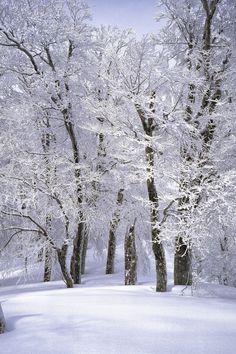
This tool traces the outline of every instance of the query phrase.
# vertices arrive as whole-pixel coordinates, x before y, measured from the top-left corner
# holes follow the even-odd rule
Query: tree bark
[[[191,264],[192,266],[191,257],[191,250],[186,244],[180,236],[176,241],[175,253],[174,262],[174,284],[177,285],[192,285],[192,270]]]
[[[82,256],[81,273],[82,275],[85,274],[86,259],[88,246],[88,231],[86,227],[85,226],[84,235],[84,239],[82,252]]]
[[[57,249],[57,253],[58,259],[63,277],[64,280],[66,284],[67,288],[72,288],[73,286],[73,281],[67,269],[66,263],[66,259],[67,255],[68,245],[63,245],[61,249]]]
[[[192,285],[192,260],[191,241],[189,237],[187,237],[187,230],[184,230],[176,237],[175,242],[174,267],[174,285]],[[180,193],[184,195],[179,201],[178,211],[183,224],[184,224],[186,229],[188,228],[188,224],[186,220],[186,213],[189,213],[188,209],[190,208],[190,203],[188,193],[191,186],[192,181],[187,182],[183,179],[180,188]],[[185,163],[192,163],[192,157],[184,153],[183,158]]]
[[[54,136],[51,132],[50,118],[49,114],[45,111],[45,119],[43,120],[45,127],[45,129],[42,134],[41,139],[42,147],[45,154],[44,157],[45,166],[46,170],[45,172],[46,184],[49,189],[50,189],[51,180],[52,176],[55,172],[52,167],[49,155],[50,155],[51,149],[51,142],[56,140]],[[44,254],[44,282],[48,282],[51,280],[52,266],[52,248],[48,245],[46,244],[43,250]],[[50,232],[52,228],[52,216],[48,213],[46,216],[46,228],[47,232]],[[49,196],[48,202],[48,206],[50,206],[51,200]]]
[[[65,127],[69,136],[72,148],[73,156],[73,160],[75,167],[74,173],[75,177],[76,191],[76,202],[78,210],[78,222],[76,236],[73,243],[73,254],[71,258],[71,274],[75,284],[81,284],[82,264],[82,256],[84,241],[84,218],[82,210],[82,206],[83,198],[82,193],[81,176],[81,172],[79,166],[80,159],[79,152],[78,144],[74,128],[72,121],[71,104],[69,103],[67,108],[63,109],[62,114],[63,114],[64,122]],[[66,83],[65,87],[68,93],[69,91],[69,87]]]
[[[153,116],[155,113],[153,106],[153,100],[155,97],[155,92],[153,92],[150,101],[150,107],[151,113],[146,113],[137,103],[135,106],[137,112],[140,118],[146,137],[147,144],[145,150],[147,165],[146,169],[147,171],[147,188],[150,205],[151,236],[152,242],[152,247],[154,255],[155,260],[156,274],[156,292],[165,292],[167,289],[167,274],[165,253],[163,245],[160,236],[159,217],[158,213],[159,207],[159,203],[158,196],[155,184],[154,173],[154,155],[155,153],[153,149],[152,144],[153,131],[155,127],[154,122]]]
[[[74,284],[81,284],[82,266],[82,258],[84,242],[84,224],[81,220],[78,225],[77,234],[74,240],[73,247],[73,252],[71,260],[71,274],[74,281]]]
[[[51,280],[52,266],[52,250],[50,246],[48,245],[45,246],[45,251],[44,268],[44,282],[49,282]]]
[[[123,191],[125,191],[121,188],[118,192],[117,196],[116,209],[110,223],[109,237],[108,242],[107,262],[106,265],[106,274],[113,274],[114,272],[115,255],[116,249],[116,233],[117,229],[120,219],[120,214],[121,208],[123,201]]]
[[[1,305],[1,302],[0,304],[0,334],[3,334],[5,331],[6,324],[4,316]]]
[[[155,259],[156,275],[157,276],[156,283],[156,292],[165,292],[167,289],[167,276],[166,261],[164,248],[160,238],[160,230],[158,226],[158,206],[159,206],[157,193],[156,188],[154,182],[154,178],[149,178],[147,181],[147,186],[149,198],[151,205],[151,227],[152,247]],[[153,156],[154,155],[153,154],[148,157]]]
[[[135,285],[137,282],[137,258],[135,240],[135,227],[136,226],[132,225],[128,228],[125,238],[124,250],[125,252],[125,285]]]

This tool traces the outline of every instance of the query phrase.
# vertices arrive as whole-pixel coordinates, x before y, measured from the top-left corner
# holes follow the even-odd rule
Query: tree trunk
[[[73,254],[71,258],[71,274],[75,284],[81,284],[82,262],[82,255],[84,240],[84,220],[83,211],[81,210],[83,201],[83,197],[81,179],[81,172],[79,166],[80,160],[78,144],[77,139],[72,120],[72,106],[70,102],[69,102],[68,106],[62,110],[62,115],[63,113],[65,127],[69,136],[73,153],[73,161],[75,165],[74,176],[75,174],[76,192],[76,206],[78,209],[78,223],[76,236],[73,243]],[[69,87],[67,83],[65,86],[67,92],[69,92]]]
[[[229,253],[228,240],[226,236],[222,239],[224,240],[220,240],[220,246],[223,259],[223,262],[222,273],[219,277],[219,284],[227,286],[229,285],[228,276],[227,257],[228,251]]]
[[[149,107],[151,113],[147,113],[142,109],[140,105],[136,104],[135,105],[136,110],[140,118],[144,131],[146,135],[146,146],[145,150],[147,165],[146,172],[147,170],[147,184],[148,196],[150,204],[151,237],[152,241],[152,247],[155,259],[156,271],[156,292],[165,292],[167,289],[167,274],[165,253],[162,241],[161,242],[160,233],[158,212],[159,210],[159,203],[158,196],[155,184],[154,173],[154,161],[155,151],[153,150],[152,143],[153,131],[155,127],[154,120],[155,111],[154,106],[155,92],[153,92],[150,98],[150,102]]]
[[[50,246],[48,245],[46,245],[45,248],[45,252],[44,269],[44,282],[49,282],[51,280],[52,266],[52,250]]]
[[[174,285],[192,285],[192,272],[191,263],[192,265],[191,258],[191,250],[186,244],[180,236],[176,241],[175,253],[174,262]]]
[[[82,275],[85,274],[86,258],[88,246],[88,231],[86,227],[85,226],[84,235],[84,239],[82,252],[82,256],[81,273]]]
[[[157,275],[156,284],[156,291],[159,292],[166,292],[167,290],[167,273],[166,264],[165,253],[163,245],[158,241],[159,237],[159,234],[157,237],[156,232],[157,234],[156,230],[152,230],[152,247],[155,259],[156,275]]]
[[[51,182],[52,174],[54,177],[55,171],[52,167],[52,165],[50,159],[50,151],[52,154],[51,147],[51,141],[55,141],[55,137],[51,132],[50,118],[49,114],[45,111],[45,130],[42,132],[41,141],[44,153],[44,159],[46,170],[45,169],[46,184],[49,189],[51,186]],[[52,249],[50,245],[46,245],[43,249],[44,257],[44,282],[48,282],[51,280],[52,266]],[[47,232],[51,231],[52,227],[52,217],[49,212],[46,216],[46,226]],[[48,205],[50,211],[51,198],[48,199]]]
[[[125,285],[135,285],[137,282],[137,258],[135,242],[135,231],[134,233],[135,228],[133,224],[132,226],[129,227],[125,236],[125,243],[124,247],[125,255]]]
[[[0,304],[0,334],[4,333],[5,331],[5,327],[6,325],[4,315],[2,310],[1,303]]]
[[[57,249],[57,253],[58,259],[63,277],[64,280],[66,284],[67,288],[72,288],[73,286],[73,281],[69,274],[68,269],[67,271],[66,261],[67,255],[68,245],[63,245],[61,249]]]
[[[155,259],[156,275],[156,292],[165,292],[167,289],[167,275],[166,262],[165,253],[164,249],[163,244],[160,238],[160,230],[158,226],[158,200],[156,188],[154,183],[154,179],[150,177],[147,181],[147,185],[149,200],[151,203],[151,229],[152,247]]]
[[[82,257],[84,242],[84,223],[80,221],[78,225],[77,234],[74,240],[73,249],[73,253],[71,259],[71,274],[74,281],[74,284],[81,284],[82,266]]]
[[[117,206],[110,223],[109,237],[108,242],[108,250],[107,257],[106,270],[106,274],[113,274],[114,272],[115,255],[116,249],[116,233],[117,229],[120,219],[120,214],[121,208],[123,201],[123,189],[119,189],[117,196]]]
[[[108,248],[107,257],[106,270],[106,274],[113,274],[114,272],[115,255],[116,249],[116,236],[114,226],[111,221],[111,223],[109,233]]]
[[[187,181],[183,179],[180,188],[180,193],[184,195],[179,201],[179,205],[178,209],[182,223],[185,225],[185,229],[176,237],[175,243],[174,266],[174,285],[192,285],[192,262],[191,241],[190,237],[187,237],[188,223],[186,218],[189,213],[191,213],[190,208],[191,207],[189,198],[188,194],[191,189],[191,184],[193,184],[193,181]],[[188,154],[183,154],[184,161],[192,163],[193,162],[192,157],[187,155]]]

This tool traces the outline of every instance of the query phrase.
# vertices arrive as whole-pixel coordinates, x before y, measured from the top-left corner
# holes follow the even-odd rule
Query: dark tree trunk
[[[73,253],[71,259],[71,274],[74,281],[74,284],[81,284],[82,266],[82,257],[84,242],[84,224],[85,223],[81,222],[78,225],[77,234],[74,240],[73,249]]]
[[[146,113],[137,103],[135,106],[137,112],[140,118],[144,131],[146,135],[146,146],[145,150],[147,165],[147,184],[148,196],[150,204],[151,237],[152,239],[152,247],[155,259],[156,271],[156,292],[165,292],[167,289],[167,274],[165,253],[162,241],[161,242],[160,232],[158,212],[159,210],[159,203],[158,196],[155,184],[154,173],[154,159],[155,153],[153,149],[151,141],[153,136],[153,132],[155,128],[154,118],[155,112],[154,106],[155,92],[153,92],[150,98],[150,104],[149,106],[151,113]]]
[[[115,255],[116,249],[116,236],[114,226],[111,222],[109,233],[108,247],[107,256],[106,270],[106,274],[113,274],[114,272]]]
[[[41,139],[41,141],[44,153],[45,153],[44,158],[45,165],[46,169],[45,171],[46,183],[47,187],[50,188],[51,179],[55,172],[53,168],[52,167],[50,159],[51,145],[51,141],[55,141],[55,137],[51,132],[50,118],[49,114],[45,111],[45,129],[42,134]],[[52,266],[52,253],[53,255],[52,249],[50,245],[46,245],[42,250],[44,255],[44,282],[48,282],[51,280]],[[46,228],[47,232],[50,232],[52,228],[52,217],[49,213],[46,216]],[[48,204],[52,203],[51,202],[49,197]]]
[[[224,240],[220,240],[220,246],[222,254],[223,260],[222,275],[219,276],[219,284],[227,286],[229,285],[228,276],[227,257],[228,251],[229,253],[228,240],[226,236],[222,239]]]
[[[147,185],[149,200],[151,203],[151,227],[152,247],[155,259],[156,275],[157,276],[156,283],[156,292],[163,292],[167,291],[167,273],[165,253],[163,245],[160,238],[160,230],[157,225],[158,225],[158,200],[157,193],[153,178],[147,179]]]
[[[75,131],[74,126],[72,120],[72,107],[70,102],[67,108],[64,108],[62,111],[65,127],[69,136],[73,153],[73,160],[75,165],[74,176],[75,174],[76,192],[76,202],[78,210],[78,221],[77,232],[73,244],[73,253],[71,259],[71,274],[75,284],[81,284],[82,262],[82,256],[84,240],[84,219],[82,209],[83,197],[81,181],[81,172],[79,167],[80,160],[79,149]],[[69,87],[66,83],[65,87],[67,92],[69,92]]]
[[[166,261],[164,248],[162,244],[159,239],[159,235],[157,230],[152,230],[152,247],[155,259],[156,273],[157,277],[156,282],[156,291],[159,292],[166,292],[167,290],[167,276]]]
[[[59,263],[63,277],[64,280],[66,284],[67,288],[72,288],[73,286],[73,281],[67,269],[66,262],[67,255],[68,245],[62,245],[64,246],[60,249],[57,249],[57,254]]]
[[[174,285],[192,285],[192,265],[191,254],[191,250],[186,244],[180,236],[176,241],[175,253],[174,262]]]
[[[45,248],[45,252],[44,269],[44,282],[49,282],[51,280],[52,266],[52,257],[53,259],[52,248],[50,246],[46,245]]]
[[[1,303],[0,304],[0,334],[4,333],[5,331],[5,327],[6,325],[4,315],[2,310]]]
[[[190,207],[190,202],[188,194],[191,187],[192,181],[186,182],[188,181],[182,181],[180,188],[180,193],[184,195],[179,201],[178,211],[186,230],[182,231],[176,238],[175,243],[174,266],[174,285],[192,285],[192,262],[191,239],[187,234],[188,224],[186,217],[190,212],[191,214]],[[192,163],[192,158],[183,153],[184,161]]]
[[[86,258],[88,246],[88,231],[86,227],[85,226],[84,235],[84,239],[82,252],[82,256],[81,273],[82,275],[85,274]]]
[[[25,268],[24,266],[25,270],[26,275],[28,272],[28,257],[25,257],[24,262],[24,264]]]
[[[134,225],[133,225],[129,227],[125,236],[125,242],[124,246],[125,256],[125,285],[135,285],[137,282],[137,258],[135,242],[135,229]]]
[[[108,242],[108,250],[107,257],[106,270],[106,274],[113,274],[114,272],[115,255],[116,249],[116,233],[117,229],[120,219],[120,214],[121,208],[123,201],[123,189],[118,190],[117,199],[117,206],[114,214],[110,223],[109,237]]]

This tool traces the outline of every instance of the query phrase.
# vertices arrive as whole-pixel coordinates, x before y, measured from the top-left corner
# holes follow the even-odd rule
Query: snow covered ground
[[[90,272],[84,277],[83,284],[73,289],[66,289],[63,282],[57,281],[46,284],[41,283],[2,287],[0,289],[0,298],[7,322],[7,332],[0,336],[0,353],[9,354],[45,354],[49,353],[58,354],[162,354],[166,353],[197,354],[236,354],[236,289],[232,288],[213,286],[204,287],[201,292],[204,296],[196,296],[181,295],[181,288],[174,288],[166,294],[157,294],[154,290],[154,281],[148,281],[135,286],[122,286],[122,273],[106,276],[102,274],[102,268],[94,272]]]

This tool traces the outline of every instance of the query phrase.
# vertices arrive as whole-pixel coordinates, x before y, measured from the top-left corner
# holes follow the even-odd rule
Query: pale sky
[[[98,25],[102,24],[107,25],[116,25],[122,28],[128,28],[132,27],[136,32],[139,36],[145,33],[150,32],[156,32],[158,26],[154,19],[156,11],[155,6],[157,0],[87,0],[87,2],[91,8],[93,18],[93,22]]]

